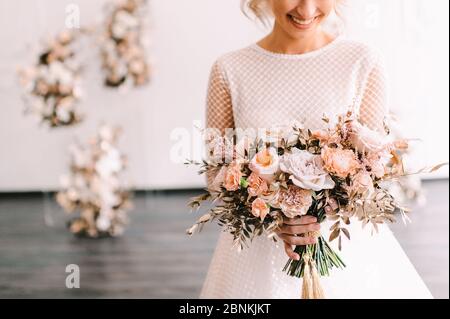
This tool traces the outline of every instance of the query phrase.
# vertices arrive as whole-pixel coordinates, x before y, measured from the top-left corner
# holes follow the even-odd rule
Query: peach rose
[[[254,172],[258,174],[259,176],[267,181],[271,181],[276,173],[278,172],[279,168],[279,157],[277,152],[275,148],[265,148],[256,154],[251,161],[250,165],[250,169]]]
[[[252,213],[254,216],[260,218],[262,222],[266,216],[270,211],[270,208],[263,199],[259,198],[258,198],[254,200],[252,204]]]
[[[360,165],[355,153],[351,150],[347,150],[334,148],[324,147],[321,152],[321,156],[324,163],[324,168],[332,174],[345,179],[348,175],[354,175],[360,167]]]
[[[276,200],[277,206],[281,209],[285,216],[289,218],[293,218],[297,216],[301,216],[306,215],[309,209],[312,204],[312,191],[303,189],[298,187],[294,185],[290,185],[287,189],[280,189],[277,195]]]
[[[248,193],[252,196],[258,196],[264,194],[268,191],[269,188],[267,182],[255,173],[253,171],[248,178],[247,181],[249,185],[248,188]]]
[[[240,185],[240,181],[243,175],[241,171],[241,168],[239,164],[235,162],[232,162],[228,168],[225,174],[224,183],[224,187],[229,191],[234,191],[238,190]]]

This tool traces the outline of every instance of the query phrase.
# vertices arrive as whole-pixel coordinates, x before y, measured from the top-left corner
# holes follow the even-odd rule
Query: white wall
[[[0,166],[0,191],[54,189],[58,187],[59,176],[67,170],[68,158],[67,147],[75,137],[84,140],[93,134],[98,124],[103,121],[123,125],[124,131],[120,146],[130,159],[129,180],[136,188],[173,188],[203,186],[203,178],[196,175],[195,169],[172,163],[169,158],[170,150],[174,142],[170,140],[170,134],[175,127],[185,128],[194,134],[193,121],[203,121],[204,103],[209,69],[215,58],[225,52],[245,46],[261,37],[263,32],[239,12],[239,0],[150,0],[151,49],[154,66],[153,80],[150,86],[123,94],[102,88],[95,51],[90,52],[89,68],[85,72],[85,99],[80,107],[88,116],[84,122],[73,128],[49,129],[37,125],[33,116],[23,116],[23,107],[15,74],[16,67],[29,62],[39,40],[64,26],[65,8],[68,3],[77,3],[81,8],[81,24],[90,25],[99,21],[103,1],[73,0],[42,0],[38,1],[20,0],[0,0]],[[448,90],[448,42],[448,24],[445,38],[434,37],[432,42],[422,40],[421,45],[426,45],[428,49],[424,52],[417,49],[415,39],[402,46],[403,50],[392,56],[390,63],[395,74],[398,91],[395,99],[400,102],[404,96],[404,113],[408,127],[415,133],[419,119],[426,119],[426,124],[420,133],[427,141],[428,157],[424,159],[429,163],[448,159]],[[369,40],[378,45],[386,43],[386,31],[378,26],[370,35]],[[444,13],[439,10],[428,13],[448,20],[448,9]],[[412,73],[419,63],[420,67],[414,74],[422,81],[411,81]],[[415,64],[416,58],[429,53],[428,57]],[[397,84],[408,78],[408,88]],[[436,58],[447,66],[436,67]],[[366,0],[365,3],[387,3],[380,0],[372,1]],[[396,52],[392,44],[386,53]],[[435,142],[434,135],[439,136],[439,144]],[[356,37],[363,37],[359,32],[353,32]],[[389,0],[396,3],[404,2],[400,0]],[[443,0],[433,0],[427,2],[443,2]],[[430,153],[438,147],[441,151]],[[420,0],[407,0],[414,3]],[[427,91],[430,86],[435,89]]]
[[[89,62],[90,67],[85,74],[85,98],[81,109],[89,115],[81,125],[73,128],[49,129],[37,126],[33,116],[24,116],[14,69],[23,62],[28,63],[30,46],[34,49],[36,41],[64,26],[65,8],[68,3],[77,3],[80,7],[82,25],[96,23],[104,1],[79,0],[75,1],[48,0],[40,1],[20,0],[16,1],[0,0],[0,37],[2,45],[0,52],[0,92],[1,96],[0,131],[1,158],[0,173],[0,190],[15,190],[53,188],[58,186],[60,175],[67,170],[68,159],[67,146],[76,136],[83,140],[90,136],[101,121],[121,124],[125,130],[120,145],[130,160],[129,179],[138,188],[158,188],[189,187],[201,185],[204,180],[191,168],[169,162],[169,150],[173,143],[170,139],[170,133],[175,126],[192,130],[193,120],[203,120],[204,103],[209,70],[215,58],[227,51],[239,48],[259,37],[257,28],[240,13],[238,1],[210,0],[156,0],[150,1],[151,9],[149,13],[152,58],[155,68],[151,85],[125,94],[103,89],[97,61]]]

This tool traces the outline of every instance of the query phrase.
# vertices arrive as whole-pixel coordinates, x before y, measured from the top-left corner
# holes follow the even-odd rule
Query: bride
[[[307,127],[313,129],[323,128],[325,124],[322,119],[325,113],[329,118],[351,111],[358,115],[359,121],[373,130],[384,132],[383,122],[387,111],[387,102],[385,76],[382,63],[375,50],[361,43],[346,39],[341,35],[334,36],[326,32],[322,25],[339,5],[339,0],[243,0],[243,5],[263,21],[269,15],[275,18],[272,31],[257,43],[220,57],[212,66],[207,99],[207,127],[217,129],[223,134],[229,129],[259,129],[300,121]],[[313,243],[315,238],[295,236],[319,229],[327,239],[330,226],[326,221],[320,225],[310,216],[294,219],[286,219],[278,234],[278,243],[261,235],[251,243],[250,247],[238,252],[234,246],[231,234],[221,233],[201,294],[200,298],[300,298],[301,279],[290,277],[281,271],[288,258],[299,259],[292,246]],[[388,227],[383,225],[372,237],[370,227],[362,229],[359,223],[350,225],[351,241],[345,242],[340,253],[348,267],[335,270],[329,277],[322,277],[322,284],[327,298],[431,298],[432,296]]]

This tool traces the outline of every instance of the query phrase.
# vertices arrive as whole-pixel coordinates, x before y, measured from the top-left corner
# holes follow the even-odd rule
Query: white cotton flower
[[[63,85],[72,85],[73,81],[74,81],[73,72],[67,68],[64,64],[58,61],[56,61],[50,64],[49,75],[49,81],[54,84],[59,83]]]
[[[139,59],[133,59],[129,64],[130,73],[131,72],[137,74],[139,74],[143,72],[145,68],[145,64],[143,60]]]
[[[67,198],[71,201],[73,202],[78,200],[79,198],[80,200],[80,193],[74,188],[69,188],[67,191]]]
[[[115,193],[116,187],[114,187],[114,182],[113,180],[110,184],[108,180],[102,180],[96,185],[98,186],[97,190],[97,194],[99,198],[100,204],[102,207],[107,208],[111,208],[119,204],[120,202],[120,197]]]
[[[124,37],[127,31],[126,27],[118,23],[114,23],[112,27],[112,34],[115,38],[119,38],[120,39]]]
[[[39,65],[36,70],[36,78],[38,78],[46,80],[46,82],[48,82],[51,76],[50,75],[50,70],[49,66],[45,65]]]
[[[71,118],[71,108],[66,106],[67,105],[61,105],[56,108],[56,117],[62,122],[69,122]]]
[[[98,172],[100,176],[108,176],[121,170],[123,166],[122,159],[119,151],[115,149],[111,149],[106,152],[100,158],[96,163],[95,168],[97,172]]]
[[[98,204],[104,209],[109,209],[115,206],[120,203],[120,197],[115,194],[116,188],[114,179],[106,177],[102,177],[94,176],[91,182],[91,193],[96,195],[97,200]]]
[[[102,231],[106,231],[110,228],[111,224],[111,223],[110,219],[103,214],[100,214],[96,221],[96,225],[98,229],[98,230]]]
[[[108,142],[111,142],[115,140],[116,133],[115,129],[111,126],[107,125],[102,125],[99,130],[98,133],[101,139]]]
[[[280,167],[283,172],[290,174],[290,178],[295,185],[304,189],[318,191],[325,189],[331,189],[335,187],[335,183],[327,172],[323,168],[323,164],[320,155],[316,155],[312,154],[307,151],[296,149],[298,148],[293,148],[291,153],[287,153],[282,156],[280,163]]]

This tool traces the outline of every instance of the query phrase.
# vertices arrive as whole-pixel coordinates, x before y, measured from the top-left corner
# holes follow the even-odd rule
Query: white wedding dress
[[[387,107],[385,75],[377,53],[366,45],[346,39],[340,36],[322,48],[305,54],[289,55],[270,52],[255,44],[240,50],[226,54],[217,60],[212,68],[209,85],[207,103],[207,127],[220,129],[223,133],[225,128],[260,129],[302,121],[306,127],[314,129],[326,125],[321,119],[325,113],[329,118],[353,109],[359,116],[359,120],[373,129],[382,130]],[[355,221],[350,226],[351,241],[344,241],[341,256],[348,267],[334,270],[330,277],[322,277],[322,283],[327,298],[432,298],[431,294],[388,227],[383,224],[379,233],[372,236],[370,226],[363,230],[359,222]],[[282,269],[288,259],[281,244],[262,236],[253,241],[249,247],[240,252],[232,245],[231,234],[221,233],[200,297],[205,298],[301,298],[301,279],[288,276]],[[328,239],[330,223],[325,222],[322,226],[322,233]],[[337,249],[334,241],[331,246]]]

